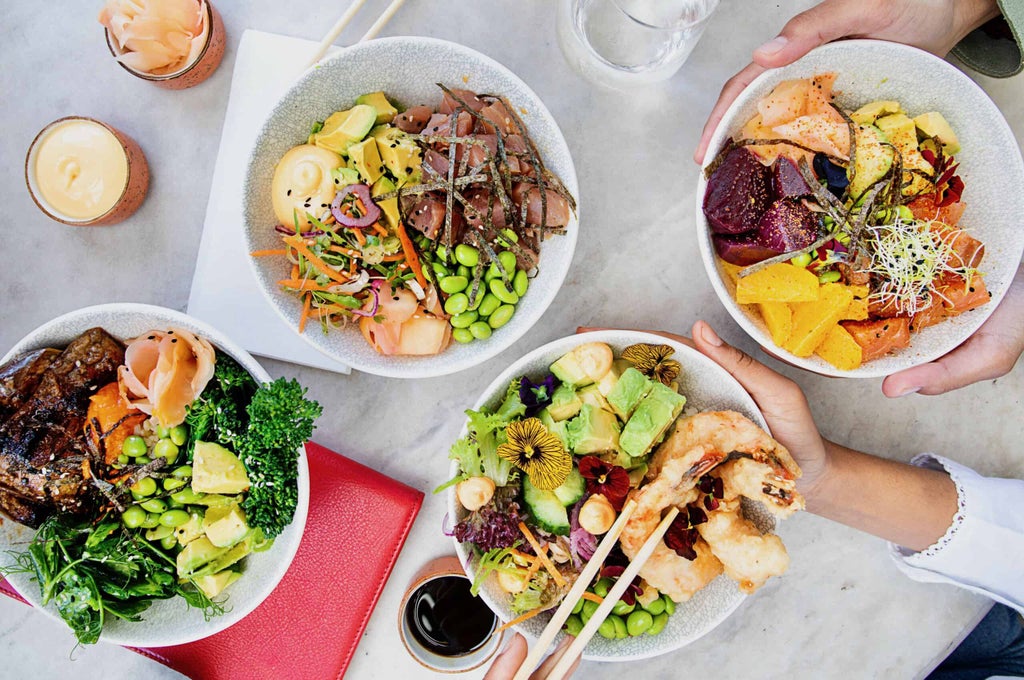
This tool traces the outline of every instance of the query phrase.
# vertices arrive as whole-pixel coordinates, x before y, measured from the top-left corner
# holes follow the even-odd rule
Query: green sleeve
[[[1013,36],[1013,40],[993,37],[981,29],[975,30],[962,40],[953,50],[953,54],[968,66],[986,75],[994,77],[1008,77],[1021,72],[1024,67],[1021,48],[1024,31],[1024,0],[996,0]]]

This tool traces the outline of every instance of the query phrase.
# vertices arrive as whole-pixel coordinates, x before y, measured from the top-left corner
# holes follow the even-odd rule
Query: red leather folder
[[[306,447],[310,471],[310,508],[304,535],[291,567],[273,593],[246,618],[214,636],[184,645],[133,650],[158,661],[196,680],[245,680],[294,678],[315,679],[341,678],[351,660],[369,618],[389,576],[423,500],[422,493],[311,442]],[[0,592],[21,600],[5,580],[0,579]]]

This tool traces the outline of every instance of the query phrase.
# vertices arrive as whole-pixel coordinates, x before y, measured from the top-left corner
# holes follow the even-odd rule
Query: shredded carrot
[[[353,249],[346,248],[339,246],[332,246],[327,249],[350,257],[361,257],[361,252]]]
[[[548,557],[545,550],[541,547],[535,536],[530,531],[524,522],[520,521],[518,525],[524,536],[533,548],[546,569],[559,587],[564,587],[566,583],[563,577]]]
[[[373,223],[373,228],[376,233],[381,236],[388,236],[388,231],[378,222]]]
[[[600,604],[603,602],[604,598],[594,593],[588,592],[590,591],[585,591],[581,597],[581,599],[589,600],[598,604]]]
[[[405,258],[404,254],[400,253],[388,256],[383,258],[383,262],[394,262],[402,260]]]
[[[532,618],[546,610],[546,608],[542,606],[521,615],[511,620],[504,624],[495,631],[495,633],[500,633],[507,629]]]
[[[311,263],[319,272],[340,283],[344,283],[348,280],[347,276],[331,268],[318,257],[312,253],[306,245],[299,239],[290,237],[283,240],[293,247]],[[296,275],[292,278],[299,278]]]
[[[294,264],[291,273],[291,279],[298,279],[299,277],[299,268],[297,264],[295,266]]]
[[[277,282],[280,285],[292,289],[303,291],[328,291],[335,283],[325,286],[319,286],[315,281],[298,279],[284,279]]]
[[[364,245],[366,244],[366,240],[363,234],[361,229],[353,229],[352,231],[354,232],[357,240],[360,246]]]
[[[352,309],[341,305],[333,304],[329,304],[327,305],[322,305],[316,308],[318,316],[322,317],[326,315],[337,313],[351,312]]]
[[[415,274],[415,278],[422,288],[426,288],[428,284],[423,274],[420,263],[413,244],[405,229],[404,223],[399,222],[396,229],[397,234],[400,240],[403,252],[407,261]]]
[[[528,570],[526,580],[529,581],[539,570],[542,565],[542,561],[535,558]]]
[[[253,257],[260,257],[276,255],[286,255],[288,251],[285,249],[267,249],[263,250],[259,250],[253,251],[249,254]]]
[[[336,221],[336,219],[333,214],[329,215],[327,219],[323,220],[323,224],[328,225],[334,224]]]
[[[305,326],[310,313],[312,295],[308,293],[304,295],[304,299],[302,311],[300,317],[298,328],[300,334],[304,332]]]
[[[533,555],[529,555],[518,550],[514,548],[510,548],[510,553],[513,557],[518,558],[528,564],[532,564],[538,562],[538,558]]]

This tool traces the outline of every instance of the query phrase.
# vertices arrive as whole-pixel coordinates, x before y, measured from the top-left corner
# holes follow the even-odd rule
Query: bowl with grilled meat
[[[129,646],[166,646],[186,643],[215,634],[242,619],[269,596],[287,570],[299,546],[308,510],[309,480],[304,450],[285,435],[279,444],[288,450],[256,447],[254,437],[292,429],[307,437],[320,407],[304,399],[298,383],[272,379],[248,353],[217,330],[180,312],[149,305],[118,303],[85,308],[54,319],[23,337],[0,362],[0,572],[27,601],[48,615],[66,621],[82,644],[101,640]],[[294,421],[276,422],[266,407],[281,398],[296,399],[302,413]],[[261,481],[264,477],[282,481],[288,492],[276,493]]]

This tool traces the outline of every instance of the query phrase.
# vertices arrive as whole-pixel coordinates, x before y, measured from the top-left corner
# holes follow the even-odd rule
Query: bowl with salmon
[[[874,378],[931,361],[959,346],[987,319],[1011,284],[1024,250],[1024,235],[1014,225],[1024,206],[1024,198],[1000,188],[1024,180],[1024,165],[1013,134],[997,107],[971,79],[944,61],[914,48],[880,41],[850,40],[822,46],[792,65],[761,74],[734,102],[714,133],[697,190],[697,230],[704,264],[715,290],[733,318],[767,351],[803,369],[830,376]]]
[[[123,645],[153,647],[182,644],[210,636],[238,622],[267,598],[285,574],[297,550],[304,529],[309,499],[308,468],[303,446],[321,409],[295,380],[273,380],[250,355],[216,329],[176,311],[148,305],[119,303],[85,308],[54,319],[25,336],[0,362],[0,574],[35,608],[66,623],[80,645],[105,641]]]
[[[538,320],[553,300],[571,264],[578,230],[577,181],[569,151],[555,121],[534,92],[512,72],[485,56],[456,44],[429,38],[394,37],[352,46],[310,69],[283,97],[264,124],[250,157],[244,192],[245,239],[261,291],[291,329],[322,352],[357,369],[385,376],[410,378],[443,375],[468,368],[490,358],[518,339]]]

